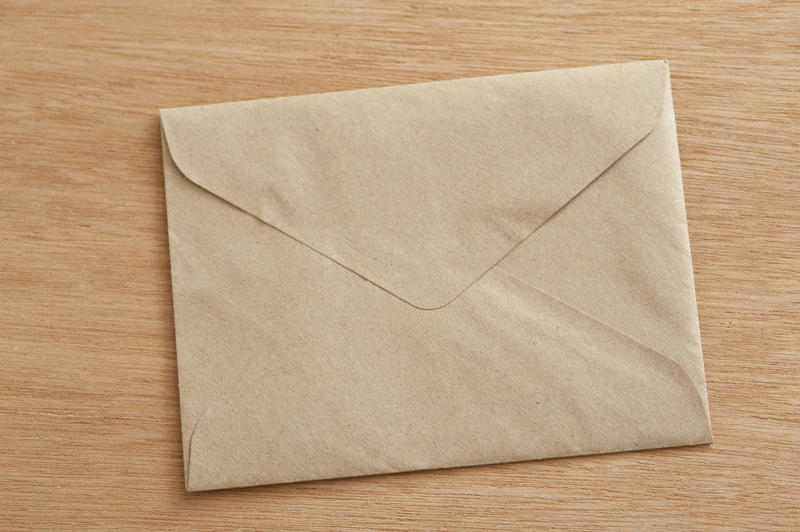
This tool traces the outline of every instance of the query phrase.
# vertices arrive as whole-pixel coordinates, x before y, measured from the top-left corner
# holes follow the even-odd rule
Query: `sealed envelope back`
[[[507,75],[161,110],[161,122],[186,484],[190,491],[707,443],[711,434],[668,66],[661,60],[583,68]]]

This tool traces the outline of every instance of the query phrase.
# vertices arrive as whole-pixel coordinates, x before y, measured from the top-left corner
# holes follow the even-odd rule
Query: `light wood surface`
[[[0,1],[0,512],[0,529],[218,529],[226,527],[285,530],[338,529],[513,529],[517,528],[800,529],[800,12],[798,2],[715,2],[711,3],[589,2],[540,6],[527,2],[239,2],[66,1]],[[707,446],[193,494],[184,492],[162,171],[157,108],[653,58],[670,60],[715,443]]]

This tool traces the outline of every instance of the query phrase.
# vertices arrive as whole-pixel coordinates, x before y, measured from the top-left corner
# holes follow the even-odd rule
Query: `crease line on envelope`
[[[704,399],[704,395],[699,388],[700,386],[684,367],[684,366],[672,357],[634,338],[614,327],[605,323],[601,320],[565,302],[545,291],[527,282],[497,266],[495,270],[530,289],[535,291],[576,312],[597,324],[627,339],[661,357],[680,369],[681,373],[693,384],[693,389],[704,406],[708,418],[708,405]]]

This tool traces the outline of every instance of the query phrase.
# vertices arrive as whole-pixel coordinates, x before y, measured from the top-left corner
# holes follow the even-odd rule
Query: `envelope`
[[[712,441],[668,66],[663,60],[585,67],[160,110],[186,488],[192,491],[699,444]]]

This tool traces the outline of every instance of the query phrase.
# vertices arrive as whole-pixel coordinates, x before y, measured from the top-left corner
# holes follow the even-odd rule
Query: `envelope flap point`
[[[660,116],[668,69],[662,60],[519,74],[162,110],[161,120],[170,155],[183,174],[194,183],[324,255],[417,308],[434,309],[447,305],[646,135]]]

